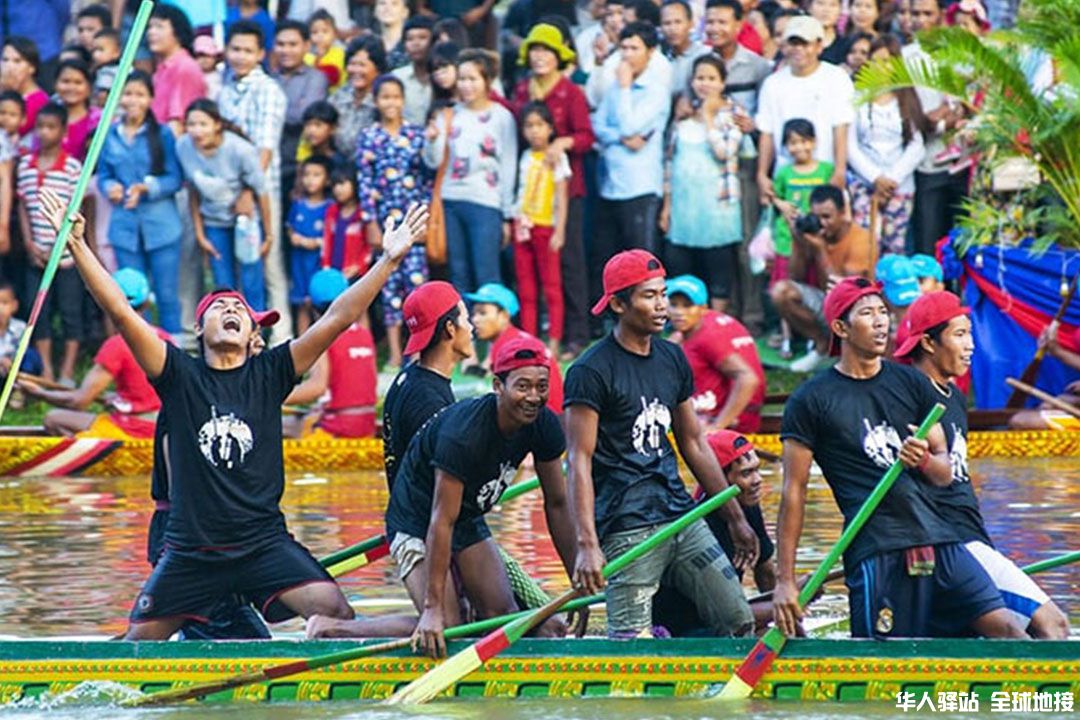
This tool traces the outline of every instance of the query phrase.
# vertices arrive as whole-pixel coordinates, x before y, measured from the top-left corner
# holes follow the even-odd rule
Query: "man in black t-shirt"
[[[989,575],[1001,593],[1002,599],[1019,624],[1037,638],[1065,640],[1069,634],[1069,624],[1066,616],[1033,579],[994,547],[984,522],[968,469],[967,450],[967,399],[954,381],[969,370],[975,346],[969,311],[952,292],[938,291],[923,295],[910,306],[898,329],[894,357],[900,363],[909,363],[927,377],[947,408],[941,420],[949,450],[952,479],[945,487],[927,487],[931,499],[957,529],[965,546]]]
[[[352,618],[353,612],[337,585],[311,554],[288,534],[279,505],[284,483],[280,405],[299,378],[368,307],[390,275],[427,227],[427,208],[413,206],[399,225],[392,220],[387,223],[382,257],[299,338],[250,358],[250,336],[258,317],[238,292],[214,292],[203,298],[196,310],[196,329],[201,357],[193,358],[162,340],[136,311],[85,242],[83,217],[76,216],[68,245],[75,263],[91,295],[118,329],[167,408],[170,511],[165,532],[165,551],[136,601],[125,638],[129,640],[167,639],[188,620],[204,620],[221,599],[237,594],[255,603],[266,620],[273,622],[296,614]],[[415,621],[406,617],[371,622],[371,634],[409,633]],[[54,193],[41,193],[46,216],[58,230],[67,208]]]
[[[668,321],[663,265],[645,250],[629,250],[611,257],[603,271],[604,295],[592,310],[595,315],[610,311],[617,318],[614,331],[583,354],[567,372],[564,401],[569,445],[569,477],[578,541],[574,583],[588,594],[604,588],[602,566],[695,507],[678,472],[678,463],[667,433],[672,430],[686,464],[710,496],[728,485],[699,423],[690,399],[694,392],[692,372],[683,352],[673,344],[656,337]],[[628,637],[650,634],[652,601],[663,576],[691,600],[711,633],[723,635],[749,633],[754,621],[734,569],[703,520],[608,580],[606,593],[609,636]],[[719,510],[728,523],[735,545],[735,564],[745,569],[754,565],[758,554],[758,542],[738,503],[728,502]]]
[[[412,439],[423,425],[440,410],[452,404],[455,400],[451,385],[451,376],[456,364],[474,354],[472,328],[464,302],[452,285],[443,281],[431,281],[420,286],[407,297],[403,305],[403,317],[410,334],[403,354],[407,357],[419,353],[419,358],[403,368],[392,382],[384,400],[383,431],[384,463],[388,485],[391,489],[400,463]]]
[[[882,360],[889,340],[889,313],[879,284],[853,276],[837,283],[825,298],[824,313],[832,335],[829,351],[841,357],[837,365],[803,384],[787,402],[782,423],[784,481],[778,521],[778,583],[773,595],[777,626],[788,636],[794,635],[801,615],[795,578],[796,550],[802,529],[806,490],[812,462],[818,463],[847,523],[855,516],[889,467],[898,459],[904,470],[844,554],[853,635],[857,637],[950,637],[975,633],[997,637],[1020,637],[1024,634],[1007,611],[992,580],[963,545],[957,528],[931,498],[927,485],[946,486],[953,478],[943,429],[936,424],[924,441],[911,434],[940,398],[920,372]]]
[[[410,443],[393,485],[386,517],[387,533],[399,574],[421,616],[414,637],[414,646],[433,656],[445,655],[444,627],[458,623],[460,614],[449,571],[452,556],[455,560],[462,589],[481,619],[518,610],[502,561],[484,518],[512,481],[522,460],[532,452],[543,492],[547,522],[556,547],[569,575],[574,559],[574,536],[560,460],[566,444],[558,419],[546,406],[551,365],[544,345],[533,337],[506,342],[494,360],[494,393],[456,403],[437,414]],[[548,630],[564,626],[549,619]]]

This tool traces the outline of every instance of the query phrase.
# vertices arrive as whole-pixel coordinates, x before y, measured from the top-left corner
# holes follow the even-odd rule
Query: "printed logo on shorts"
[[[216,406],[211,406],[212,417],[199,429],[198,438],[200,450],[207,461],[215,467],[233,468],[243,464],[248,453],[252,450],[254,442],[251,429],[246,422],[232,413],[222,416],[217,415]]]
[[[968,454],[966,439],[961,429],[954,423],[952,424],[953,436],[953,442],[950,449],[949,456],[953,483],[970,483],[967,458]]]
[[[498,477],[484,484],[476,495],[476,503],[480,510],[485,513],[491,509],[511,483],[518,468],[509,462],[502,462],[500,466]]]
[[[671,413],[669,408],[656,398],[647,403],[643,396],[641,400],[642,410],[634,421],[632,431],[632,442],[637,453],[644,455],[655,454],[660,457],[664,452],[664,441],[671,424]]]
[[[864,451],[869,458],[878,466],[884,468],[889,468],[897,459],[902,446],[902,442],[896,430],[885,421],[875,426],[871,425],[869,420],[863,419],[864,429],[862,442]]]
[[[879,611],[875,626],[877,633],[886,634],[890,633],[894,626],[893,617],[893,611],[889,608],[883,608]]]
[[[151,610],[153,606],[153,599],[151,595],[146,593],[141,593],[136,600],[136,607],[139,612],[147,612]]]

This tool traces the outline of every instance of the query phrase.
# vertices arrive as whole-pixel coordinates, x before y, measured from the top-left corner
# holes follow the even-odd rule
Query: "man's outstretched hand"
[[[55,232],[59,233],[67,207],[54,191],[43,188],[39,194],[43,214],[53,228]],[[76,213],[68,242],[82,243],[85,239],[85,219],[81,213]]]
[[[400,223],[392,216],[388,219],[383,230],[383,236],[382,240],[384,255],[393,262],[398,262],[408,253],[414,243],[423,238],[426,233],[429,215],[427,206],[413,203],[408,209],[407,213]]]

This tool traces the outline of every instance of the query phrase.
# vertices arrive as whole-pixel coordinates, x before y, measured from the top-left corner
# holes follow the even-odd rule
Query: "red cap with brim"
[[[843,316],[858,300],[866,296],[873,295],[883,296],[882,284],[859,277],[847,277],[838,282],[829,292],[824,299],[823,312],[827,326],[831,329],[832,323]],[[829,349],[830,355],[836,356],[840,354],[840,339],[832,334]]]
[[[444,281],[429,281],[415,290],[406,298],[402,308],[404,321],[410,333],[408,341],[403,352],[406,356],[418,353],[428,345],[436,332],[439,318],[461,302],[461,297],[452,285]]]
[[[618,253],[608,260],[603,271],[604,294],[591,310],[593,315],[601,315],[606,309],[615,293],[651,279],[665,276],[666,272],[663,266],[655,256],[645,250],[635,249]]]
[[[755,449],[753,445],[743,434],[727,429],[714,432],[708,435],[707,441],[721,468],[725,468],[731,465],[735,460],[748,454]]]
[[[493,373],[499,374],[525,367],[541,367],[550,368],[550,361],[546,346],[535,337],[523,335],[506,342],[500,349],[493,362],[492,369]]]
[[[970,310],[962,305],[960,299],[949,291],[935,291],[921,296],[910,306],[900,323],[897,333],[894,359],[899,362],[911,363],[910,355],[918,345],[923,335],[933,327],[951,320],[956,317],[970,314]]]
[[[273,309],[261,312],[253,309],[246,300],[242,294],[236,291],[227,290],[208,293],[198,303],[195,314],[196,324],[201,324],[203,316],[212,303],[217,299],[230,297],[240,300],[257,326],[262,327],[271,327],[280,319],[280,313]]]

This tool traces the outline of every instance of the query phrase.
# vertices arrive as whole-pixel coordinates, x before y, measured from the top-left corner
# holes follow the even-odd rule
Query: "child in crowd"
[[[305,63],[315,67],[326,75],[329,85],[328,93],[332,93],[344,85],[347,79],[344,48],[338,40],[338,33],[335,19],[327,10],[320,8],[309,18],[309,29],[312,51],[304,56]]]
[[[3,89],[17,91],[24,99],[24,120],[18,131],[20,137],[30,134],[36,126],[36,115],[39,109],[49,102],[49,96],[37,85],[35,78],[40,62],[40,56],[36,44],[27,38],[16,36],[4,38],[3,51],[3,75],[0,80],[3,84]]]
[[[297,162],[302,162],[313,155],[329,159],[335,169],[348,167],[351,163],[337,150],[334,138],[339,116],[337,110],[329,101],[321,100],[313,103],[305,110],[302,116],[303,127],[301,139],[297,149]]]
[[[291,283],[290,302],[294,307],[298,335],[306,331],[312,321],[312,304],[309,288],[311,278],[319,269],[325,226],[326,212],[332,201],[327,197],[332,171],[331,162],[323,156],[313,156],[304,161],[299,172],[299,185],[300,197],[294,199],[288,213],[287,226],[290,243],[290,269]]]
[[[22,95],[13,90],[2,90],[0,94],[0,132],[3,138],[0,143],[8,143],[19,151],[29,151],[29,143],[20,140],[19,129],[25,120],[26,105]]]
[[[92,65],[94,72],[94,105],[101,108],[104,104],[108,93],[114,83],[118,71],[121,52],[119,32],[112,28],[105,28],[97,33],[93,40],[92,57]]]
[[[222,51],[211,36],[205,35],[196,36],[193,46],[194,57],[202,72],[206,86],[206,98],[216,101],[220,93],[223,81],[220,64]]]
[[[56,241],[56,233],[43,211],[40,195],[42,189],[52,190],[66,204],[70,202],[82,168],[81,163],[63,148],[63,140],[67,131],[67,110],[61,103],[49,102],[38,111],[35,123],[36,150],[20,157],[16,184],[19,206],[20,229],[29,259],[28,286],[40,288],[43,271]],[[69,252],[65,251],[35,328],[34,341],[43,365],[42,375],[51,381],[56,378],[52,362],[52,331],[53,309],[60,313],[64,342],[63,359],[60,372],[60,382],[71,387],[75,386],[74,373],[80,347],[84,334],[83,306],[86,292]],[[92,232],[87,239],[92,244]]]
[[[223,119],[216,103],[202,98],[190,104],[185,115],[185,135],[177,142],[177,153],[185,178],[191,189],[189,194],[195,234],[198,244],[209,257],[215,286],[238,287],[254,309],[261,310],[265,307],[264,257],[270,250],[273,240],[272,234],[265,229],[273,227],[266,178],[260,165],[258,152],[240,130]],[[264,238],[253,259],[244,226],[255,218],[241,222],[233,207],[245,187],[257,194]]]
[[[532,101],[523,108],[521,118],[523,135],[530,148],[522,154],[519,166],[520,185],[515,210],[514,235],[514,263],[521,306],[520,318],[523,330],[535,337],[539,336],[537,275],[540,282],[548,314],[548,346],[553,355],[557,355],[563,332],[564,310],[561,268],[561,251],[564,245],[569,202],[570,165],[566,153],[560,153],[554,168],[549,165],[546,155],[555,136],[554,121],[550,109],[543,101]]]
[[[430,198],[432,175],[421,159],[425,131],[419,126],[404,121],[405,101],[404,83],[395,75],[383,75],[374,82],[373,90],[378,116],[377,124],[361,131],[358,140],[357,157],[360,205],[367,223],[367,237],[372,247],[379,248],[382,243],[381,229],[390,217],[403,218],[410,204],[428,202]],[[400,265],[390,276],[382,289],[382,305],[389,350],[388,365],[393,368],[402,366],[402,309],[405,297],[428,279],[428,269],[424,244],[415,244]]]
[[[13,317],[18,311],[19,305],[14,286],[8,281],[0,277],[0,381],[3,381],[11,370],[19,341],[27,326],[26,322]],[[33,347],[28,349],[20,365],[20,371],[37,375],[41,374],[42,370],[41,358]],[[17,389],[10,399],[11,408],[18,409],[24,404],[24,395]]]
[[[735,121],[735,104],[724,94],[726,70],[723,60],[709,53],[697,59],[692,66],[690,89],[696,111],[694,115],[678,122],[673,130],[666,165],[668,182],[661,213],[661,228],[667,232],[669,241],[667,263],[672,275],[691,274],[701,279],[708,287],[713,309],[724,311],[732,296],[738,268],[738,252],[742,237],[741,196],[739,176],[739,150],[743,136]]]
[[[829,183],[834,170],[833,162],[817,160],[814,155],[816,136],[813,124],[808,120],[801,118],[793,118],[785,123],[782,129],[782,141],[793,162],[775,170],[773,181],[776,200],[773,204],[779,213],[774,226],[775,258],[772,273],[772,283],[789,278],[788,265],[792,249],[792,231],[799,216],[808,213],[810,208],[810,194],[815,187]],[[781,326],[781,356],[791,357],[792,352],[790,346],[791,330],[785,320]]]
[[[11,243],[10,223],[13,209],[14,193],[13,182],[17,158],[20,153],[18,129],[22,122],[24,103],[21,95],[14,91],[6,90],[0,93],[0,277],[3,273],[5,256],[9,254]]]
[[[228,0],[226,10],[225,24],[227,31],[235,23],[240,20],[256,23],[262,30],[262,36],[265,51],[269,54],[273,49],[275,30],[275,22],[268,11],[259,0]]]
[[[152,278],[160,326],[171,335],[182,331],[178,290],[181,252],[181,219],[176,206],[176,194],[181,187],[182,175],[176,152],[176,141],[169,127],[161,125],[150,110],[154,95],[152,77],[137,69],[132,71],[124,87],[120,102],[124,118],[108,130],[98,166],[98,188],[103,198],[99,205],[106,205],[110,212],[107,235],[120,268],[131,268]]]
[[[858,33],[849,37],[847,41],[848,45],[845,61],[843,67],[854,81],[859,71],[869,58],[871,50],[871,44],[874,38],[867,33]]]
[[[321,264],[323,268],[333,268],[341,271],[347,280],[351,281],[366,272],[371,262],[371,250],[366,239],[366,228],[358,197],[357,179],[352,172],[338,169],[331,175],[331,191],[333,203],[327,208],[324,229],[324,240]]]
[[[76,17],[76,43],[88,52],[92,52],[94,47],[94,41],[99,33],[103,30],[111,27],[112,19],[110,9],[101,4],[93,4],[80,10]]]
[[[65,60],[60,63],[56,83],[56,94],[67,110],[67,130],[62,144],[65,152],[82,162],[85,158],[91,136],[101,117],[101,108],[92,106],[90,102],[93,91],[93,82],[89,66],[80,60]]]
[[[920,289],[921,294],[927,294],[933,292],[945,290],[942,265],[933,257],[925,254],[915,254],[910,257],[911,264],[914,266]]]

